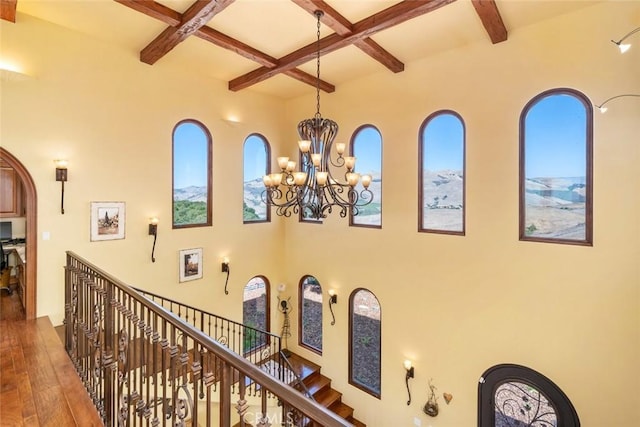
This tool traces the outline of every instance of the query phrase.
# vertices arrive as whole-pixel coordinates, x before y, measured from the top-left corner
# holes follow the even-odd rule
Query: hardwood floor
[[[75,426],[103,426],[101,420],[82,384],[65,350],[48,317],[43,317],[27,322],[17,292],[10,296],[4,291],[0,295],[0,426],[54,426],[58,427]]]

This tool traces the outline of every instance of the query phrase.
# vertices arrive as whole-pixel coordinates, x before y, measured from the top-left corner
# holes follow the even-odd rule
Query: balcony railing
[[[256,365],[261,365],[262,369],[284,381],[284,370],[280,368],[283,362],[283,357],[281,353],[281,341],[280,336],[248,326],[183,303],[141,289],[133,288],[158,304],[228,348]]]
[[[272,375],[273,369],[264,369],[265,365],[275,366],[278,373],[283,369],[274,350],[255,359],[256,364],[228,348],[227,344],[208,336],[200,326],[208,326],[208,318],[189,315],[191,320],[187,322],[162,306],[71,252],[67,252],[67,264],[65,270],[65,346],[89,394],[107,426],[171,426],[200,425],[229,427],[233,424],[262,426],[271,425],[298,426],[311,420],[321,426],[351,426],[348,422],[303,395],[287,384]],[[262,351],[250,351],[250,356]],[[244,344],[244,337],[238,340]]]

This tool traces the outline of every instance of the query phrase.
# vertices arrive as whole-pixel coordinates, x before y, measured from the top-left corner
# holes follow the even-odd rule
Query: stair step
[[[341,400],[342,395],[343,394],[332,388],[327,388],[314,395],[316,402],[325,407],[328,408],[336,402]]]
[[[303,380],[308,377],[320,372],[320,366],[292,352],[288,360],[294,372]]]
[[[354,427],[366,427],[366,424],[365,424],[358,420],[352,417],[351,417],[346,421],[348,421],[353,424]]]
[[[321,374],[318,373],[310,377],[305,378],[303,381],[312,396],[314,396],[325,389],[330,388],[331,384],[331,379],[328,378]]]
[[[328,408],[339,416],[345,419],[348,419],[353,417],[353,408],[347,405],[340,401],[341,402],[336,402]]]

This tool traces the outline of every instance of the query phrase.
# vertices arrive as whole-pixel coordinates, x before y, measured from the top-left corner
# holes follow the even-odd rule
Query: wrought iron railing
[[[280,336],[251,327],[177,301],[137,288],[133,288],[145,296],[171,312],[236,353],[242,355],[251,362],[262,367],[266,371],[284,381],[282,366],[281,341]]]
[[[67,264],[65,270],[65,347],[106,426],[173,426],[200,425],[229,427],[233,424],[262,426],[271,425],[298,426],[310,420],[322,426],[350,426],[350,423],[308,398],[245,358],[130,287],[71,252],[67,252]]]

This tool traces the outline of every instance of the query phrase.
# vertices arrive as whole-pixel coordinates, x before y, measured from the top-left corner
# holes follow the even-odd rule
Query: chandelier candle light
[[[323,11],[316,11],[317,23],[317,50],[316,113],[313,118],[301,121],[298,125],[298,132],[300,139],[298,146],[300,152],[301,170],[296,172],[297,163],[286,157],[277,157],[279,172],[263,176],[263,182],[266,188],[262,194],[263,202],[275,206],[277,215],[288,217],[293,213],[317,219],[325,218],[336,207],[340,212],[340,216],[344,218],[349,210],[356,216],[361,207],[370,204],[374,196],[369,189],[372,179],[370,175],[361,176],[355,172],[356,157],[344,156],[346,143],[335,143],[336,160],[331,159],[331,153],[338,130],[337,122],[322,117],[320,111],[320,20],[323,15]],[[332,169],[344,170],[344,181],[335,178]],[[355,187],[361,181],[363,188],[360,192]]]

